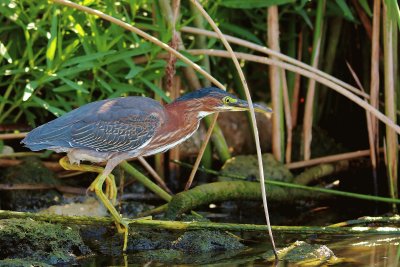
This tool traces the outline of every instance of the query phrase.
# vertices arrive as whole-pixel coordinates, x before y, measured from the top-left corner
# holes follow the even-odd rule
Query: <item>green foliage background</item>
[[[160,48],[117,26],[90,15],[43,0],[33,1],[3,0],[0,6],[0,51],[0,90],[0,123],[11,123],[26,121],[34,127],[48,119],[49,112],[57,117],[76,107],[95,100],[137,94],[152,96],[155,94],[168,101],[167,93],[154,82],[164,76],[166,60],[157,59],[157,55],[162,52]],[[287,21],[287,25],[297,23],[298,19],[293,19],[293,13],[306,25],[312,27],[310,16],[313,16],[313,11],[306,8],[306,1],[281,1],[212,1],[205,7],[219,24],[223,31],[259,44],[265,43],[266,27],[266,7],[273,4],[287,4],[282,6],[282,20]],[[171,40],[171,31],[168,27],[157,1],[102,1],[86,0],[81,3],[94,8],[132,24],[148,32],[166,43]],[[212,72],[221,81],[234,86],[234,76],[229,73],[230,65],[222,66],[218,64],[219,59],[212,59]],[[182,2],[180,25],[192,25],[193,15],[186,3]],[[338,10],[344,4],[343,12],[338,13],[349,19],[355,20],[344,1],[337,1],[338,5],[331,5],[333,11]],[[288,48],[296,36],[289,32],[283,36],[283,46]],[[135,64],[131,58],[144,55],[149,60],[144,64]],[[193,39],[184,35],[185,46],[189,48],[195,46]],[[252,76],[250,71],[249,76],[253,83],[263,85],[267,79],[263,77],[261,81],[253,81],[261,78]],[[221,45],[214,39],[209,39],[207,46],[218,49]],[[266,69],[262,74],[268,75]],[[178,62],[178,67],[184,65]]]

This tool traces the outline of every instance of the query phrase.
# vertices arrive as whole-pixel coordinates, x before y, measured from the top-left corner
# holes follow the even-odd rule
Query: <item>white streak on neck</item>
[[[201,119],[209,115],[215,113],[213,112],[202,111],[198,112],[198,113],[197,117],[200,119]]]

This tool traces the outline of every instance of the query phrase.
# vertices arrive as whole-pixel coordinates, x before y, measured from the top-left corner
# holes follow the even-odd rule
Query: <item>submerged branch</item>
[[[247,231],[252,232],[257,231],[264,232],[268,229],[266,225],[243,224],[227,223],[201,222],[191,222],[169,221],[153,220],[149,218],[136,219],[138,220],[126,219],[131,229],[144,228],[148,228],[183,231],[186,230],[202,230],[206,229],[210,230],[233,231]],[[350,235],[352,234],[357,235],[361,233],[366,234],[393,235],[400,235],[400,229],[395,227],[330,227],[308,226],[271,226],[276,233],[288,234],[292,233],[297,234],[331,234],[335,235],[342,234]],[[107,217],[95,217],[73,216],[67,216],[40,214],[24,212],[6,211],[0,209],[0,219],[20,218],[21,219],[32,219],[38,221],[44,221],[54,223],[59,223],[69,225],[95,225],[109,227],[114,227],[114,219]]]

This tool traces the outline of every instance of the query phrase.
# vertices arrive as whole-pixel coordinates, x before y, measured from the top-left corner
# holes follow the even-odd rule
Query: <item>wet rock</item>
[[[309,244],[303,241],[296,241],[291,245],[278,251],[279,260],[294,263],[298,266],[323,266],[342,262],[342,259],[337,258],[334,254],[328,247],[324,245],[314,244]],[[270,251],[263,256],[272,262],[274,258],[273,253]]]
[[[279,255],[283,256],[283,259],[290,262],[297,262],[307,260],[318,260],[323,261],[328,260],[331,258],[335,258],[334,254],[327,246],[323,245],[313,244],[315,245],[309,244],[303,241],[296,241],[289,247],[279,251]]]
[[[8,191],[2,191],[0,195],[1,200],[1,204],[0,208],[3,209],[19,211],[27,211],[31,212],[57,204],[59,204],[62,198],[60,193],[55,190],[10,190]],[[0,183],[9,184],[19,184],[23,183],[28,184],[39,184],[54,185],[60,183],[55,177],[54,173],[44,167],[39,159],[35,157],[24,158],[24,163],[16,166],[10,167],[5,170],[4,174],[0,179]]]
[[[236,238],[232,236],[222,232],[216,231],[202,230],[197,231],[188,231],[186,232],[176,240],[172,244],[174,248],[184,251],[188,253],[200,253],[222,251],[243,249],[245,246]]]
[[[219,181],[223,181],[232,180],[232,178],[226,177],[223,174],[246,177],[249,180],[259,180],[258,167],[258,163],[256,155],[240,155],[242,156],[237,156],[230,159],[224,164],[221,170],[221,176],[219,176]],[[293,175],[283,164],[276,160],[272,154],[263,154],[262,157],[263,161],[264,173],[265,177],[271,180],[275,180],[289,182],[293,180]]]
[[[0,260],[19,259],[29,261],[33,261],[44,262],[51,265],[56,264],[75,263],[76,257],[90,254],[90,249],[84,244],[78,230],[74,228],[42,222],[35,221],[30,219],[5,219],[0,221]],[[25,266],[23,265],[15,265],[18,266]]]
[[[235,237],[225,232],[204,230],[189,231],[182,233],[178,232],[160,231],[155,230],[143,231],[145,230],[136,231],[131,227],[129,236],[128,247],[128,252],[170,250],[181,251],[187,254],[198,254],[211,252],[230,251],[243,249],[245,246]],[[91,247],[95,249],[106,255],[115,255],[121,253],[122,235],[116,234],[111,238],[107,238],[99,241],[97,245]]]
[[[166,232],[144,231],[138,231],[130,235],[129,250],[134,251],[150,250],[163,249],[167,249],[171,247],[171,241],[175,238],[174,234],[170,234]]]

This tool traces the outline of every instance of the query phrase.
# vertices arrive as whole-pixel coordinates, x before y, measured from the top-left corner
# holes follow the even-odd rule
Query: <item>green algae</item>
[[[173,243],[173,248],[184,251],[188,253],[202,253],[211,252],[232,250],[236,250],[243,249],[245,246],[236,238],[226,233],[219,231],[200,230],[196,231],[187,231],[176,240]]]
[[[157,231],[151,230],[153,231],[136,231],[130,234],[128,246],[128,251],[132,252],[135,251],[153,251],[163,249],[180,251],[191,254],[196,254],[208,252],[226,251],[242,249],[245,247],[237,238],[227,233],[222,231],[204,230],[188,231],[181,233],[177,232]],[[107,247],[112,247],[108,245]]]
[[[5,219],[0,221],[0,259],[18,259],[32,261],[44,262],[48,264],[61,264],[74,262],[78,256],[88,255],[90,250],[83,242],[78,230],[74,228],[44,222],[40,222],[29,219]]]
[[[0,267],[34,267],[32,266],[39,267],[51,267],[52,265],[47,264],[43,262],[34,261],[30,260],[22,259],[3,259],[5,260],[0,260]]]

